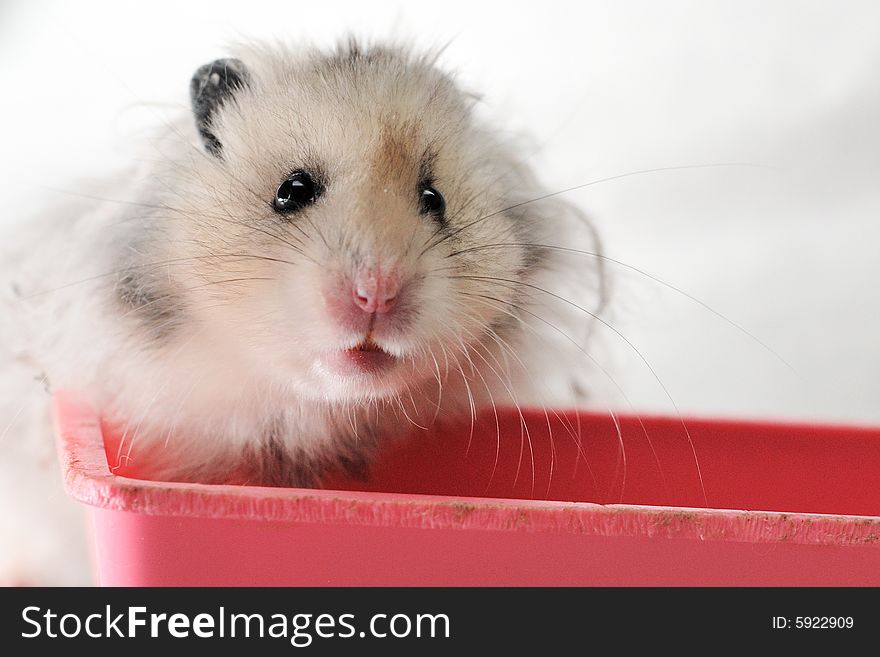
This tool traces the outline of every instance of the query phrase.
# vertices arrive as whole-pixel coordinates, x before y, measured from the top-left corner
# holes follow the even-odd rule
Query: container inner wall
[[[334,472],[327,477],[324,487],[339,490],[563,501],[875,516],[880,513],[880,429],[666,418],[605,415],[564,411],[528,411],[521,414],[509,408],[482,416],[463,425],[439,424],[429,431],[415,430],[385,446],[362,481]],[[103,428],[107,460],[114,474],[138,479],[137,464],[118,461],[118,434],[107,427]]]

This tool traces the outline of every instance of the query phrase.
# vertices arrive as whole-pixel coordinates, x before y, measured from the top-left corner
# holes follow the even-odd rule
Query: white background
[[[880,257],[880,2],[431,2],[262,2],[255,0],[196,2],[0,2],[0,224],[14,224],[55,188],[74,189],[77,177],[106,175],[127,158],[129,146],[166,112],[186,111],[188,79],[200,64],[225,54],[224,44],[240,38],[269,37],[326,44],[346,33],[379,37],[398,36],[428,47],[450,42],[441,62],[486,99],[481,110],[498,119],[500,129],[528,134],[527,151],[548,187],[558,189],[633,170],[694,164],[746,163],[754,166],[681,170],[633,176],[574,192],[569,196],[589,212],[603,236],[608,254],[683,288],[753,333],[793,366],[798,377],[763,348],[698,305],[635,274],[618,269],[610,320],[644,353],[683,413],[880,422]],[[673,407],[642,362],[615,335],[600,330],[596,350],[637,408],[671,412]],[[599,396],[596,403],[622,406],[621,398]]]

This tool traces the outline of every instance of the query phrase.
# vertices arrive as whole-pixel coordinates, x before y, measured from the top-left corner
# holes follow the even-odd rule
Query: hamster
[[[570,245],[580,239],[595,253],[599,247],[595,232],[577,209],[551,197],[513,145],[474,111],[477,100],[437,66],[434,57],[396,46],[363,45],[351,40],[333,51],[250,44],[197,70],[190,81],[190,114],[160,129],[138,165],[96,189],[82,189],[22,228],[3,257],[6,325],[0,334],[10,358],[37,378],[39,404],[49,405],[42,387],[73,390],[121,431],[118,460],[136,461],[139,474],[157,480],[284,486],[317,486],[328,468],[364,469],[381,442],[441,418],[467,416],[486,404],[523,403],[534,374],[511,362],[546,358],[550,347],[534,338],[544,314],[541,276],[560,276],[549,243]],[[581,259],[574,284],[601,298],[602,271],[595,261]],[[555,374],[568,387],[570,371]]]

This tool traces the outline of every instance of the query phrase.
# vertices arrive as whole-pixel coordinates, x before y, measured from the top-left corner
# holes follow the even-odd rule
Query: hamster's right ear
[[[249,81],[249,73],[241,60],[228,58],[216,60],[199,68],[191,79],[190,90],[191,103],[197,127],[206,148],[210,153],[218,157],[222,156],[222,144],[213,132],[212,117],[219,108],[236,93],[247,86]]]

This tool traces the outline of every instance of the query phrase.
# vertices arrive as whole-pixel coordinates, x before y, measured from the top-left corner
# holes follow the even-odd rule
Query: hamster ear
[[[218,108],[239,90],[247,86],[249,79],[249,74],[245,66],[240,60],[228,58],[216,60],[199,68],[192,77],[190,85],[191,104],[197,128],[208,151],[217,157],[221,157],[222,145],[212,130],[212,117]]]

